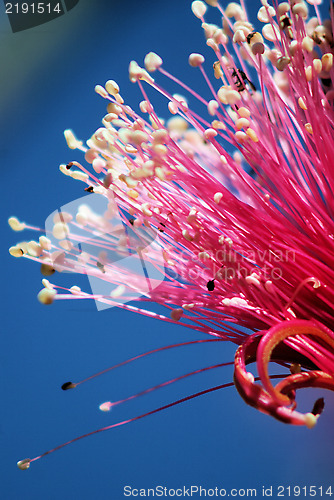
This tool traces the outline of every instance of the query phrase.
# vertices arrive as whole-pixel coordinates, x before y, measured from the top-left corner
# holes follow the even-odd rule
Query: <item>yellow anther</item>
[[[119,92],[119,87],[117,83],[113,80],[108,80],[105,85],[105,88],[107,92],[111,95],[116,96]]]
[[[304,110],[307,110],[307,106],[304,98],[303,97],[299,97],[298,102],[299,107]]]
[[[223,75],[223,74],[220,63],[221,62],[217,61],[213,64],[214,74],[214,75],[216,79],[220,79]]]
[[[38,299],[41,303],[45,305],[49,305],[52,304],[57,293],[56,290],[47,288],[43,288],[38,294]]]
[[[323,55],[321,60],[322,62],[322,70],[328,72],[330,71],[333,65],[333,54],[331,53],[327,53]]]
[[[305,126],[306,131],[312,135],[313,133],[313,129],[311,124],[310,123],[306,123]]]

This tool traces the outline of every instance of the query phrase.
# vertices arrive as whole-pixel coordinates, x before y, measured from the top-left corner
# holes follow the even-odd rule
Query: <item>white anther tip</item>
[[[73,130],[67,129],[64,132],[65,139],[69,148],[72,149],[76,149],[82,146],[82,141],[77,140],[77,139],[72,131]]]
[[[197,18],[202,19],[207,9],[207,8],[204,2],[199,0],[194,0],[191,5],[191,9],[193,13]]]
[[[190,66],[194,67],[198,67],[202,65],[203,64],[205,60],[204,56],[198,53],[191,53],[189,57],[189,62]]]
[[[21,222],[15,217],[11,217],[8,219],[8,223],[12,230],[17,231],[21,231],[25,228],[25,224]]]
[[[149,52],[145,57],[144,61],[145,67],[148,72],[153,72],[157,70],[163,63],[163,61],[161,57],[155,53],[153,52]]]
[[[214,202],[217,204],[219,204],[222,198],[223,198],[223,194],[220,192],[216,192],[214,196]]]
[[[112,403],[110,402],[106,402],[99,405],[99,409],[104,412],[106,412],[110,411],[111,407],[112,407]]]

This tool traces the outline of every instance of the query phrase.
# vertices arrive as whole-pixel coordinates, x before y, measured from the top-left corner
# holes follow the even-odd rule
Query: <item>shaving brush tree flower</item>
[[[49,305],[60,300],[95,300],[100,308],[115,306],[167,322],[176,322],[208,335],[207,342],[229,341],[235,344],[234,384],[246,403],[285,423],[314,427],[324,407],[323,399],[317,399],[308,413],[297,411],[296,390],[307,387],[334,389],[334,358],[333,271],[334,253],[333,154],[334,145],[333,80],[333,5],[330,6],[330,19],[322,20],[317,1],[295,1],[270,4],[263,0],[256,17],[263,26],[257,29],[247,15],[244,3],[231,3],[224,7],[216,0],[204,2],[195,0],[190,8],[202,24],[207,44],[213,51],[213,61],[206,60],[201,53],[191,53],[189,65],[201,74],[211,94],[210,101],[166,70],[161,59],[154,51],[146,55],[143,67],[133,60],[129,67],[130,80],[140,88],[143,98],[137,109],[127,105],[114,79],[94,88],[107,103],[107,112],[100,127],[85,144],[69,130],[64,131],[69,149],[82,151],[85,162],[72,161],[59,167],[62,173],[82,183],[88,195],[86,203],[69,204],[69,209],[53,214],[39,240],[20,242],[10,248],[11,255],[37,261],[45,277],[38,298],[44,304]],[[52,281],[59,272],[86,274],[91,281],[92,293],[75,286],[68,288]],[[231,385],[231,381],[226,384],[203,391],[125,421],[88,433],[95,434],[143,417],[200,395]],[[166,121],[157,114],[149,94],[152,89],[166,100],[171,117]],[[269,362],[276,362],[289,371],[276,386],[268,371]],[[174,379],[123,400],[100,405],[102,411],[178,380]],[[42,230],[11,217],[8,222],[14,231]],[[19,469],[27,469],[31,462],[85,436],[80,436],[37,457],[18,462]],[[156,302],[170,310],[166,315],[157,314],[144,307],[144,302]],[[179,85],[180,93],[172,94],[159,84],[163,76]],[[217,8],[219,25],[206,22],[208,5]],[[201,116],[192,109],[188,96],[204,105]],[[63,390],[72,389],[100,373],[79,382],[66,382]],[[254,378],[247,365],[257,363],[258,377]],[[120,364],[125,363],[174,345],[150,351]],[[105,202],[104,210],[97,210],[97,198]],[[128,304],[136,299],[140,305]]]

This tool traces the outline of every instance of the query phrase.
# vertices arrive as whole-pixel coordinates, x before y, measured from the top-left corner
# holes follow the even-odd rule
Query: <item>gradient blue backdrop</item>
[[[190,13],[190,1],[106,1],[80,0],[78,6],[62,18],[26,32],[12,34],[2,4],[0,31],[1,80],[0,85],[1,126],[0,153],[2,182],[1,337],[0,500],[90,500],[98,497],[115,500],[122,499],[124,485],[140,488],[162,485],[171,488],[194,485],[210,488],[258,488],[259,497],[263,485],[303,485],[333,486],[334,398],[326,394],[326,411],[314,430],[285,426],[247,407],[232,388],[208,395],[123,427],[88,438],[32,464],[29,471],[21,472],[16,467],[16,460],[35,456],[82,433],[134,416],[208,387],[231,381],[233,370],[229,367],[194,377],[114,409],[111,413],[101,413],[97,408],[102,401],[118,399],[192,370],[233,359],[234,347],[226,344],[199,345],[165,352],[127,366],[69,392],[60,391],[60,385],[67,380],[77,380],[144,351],[169,344],[203,337],[180,326],[161,323],[114,309],[98,313],[93,302],[58,302],[50,307],[41,306],[35,298],[42,284],[38,266],[9,256],[7,248],[17,241],[34,238],[34,233],[13,233],[7,226],[7,218],[13,214],[30,223],[42,226],[49,213],[83,194],[81,185],[61,175],[57,165],[80,158],[80,153],[68,150],[62,132],[70,126],[84,140],[99,126],[106,102],[93,92],[95,84],[114,78],[120,83],[122,95],[135,107],[140,98],[139,90],[127,80],[128,61],[135,58],[141,63],[146,53],[152,49],[162,55],[167,69],[191,83],[197,71],[187,66],[188,54],[203,50],[203,36],[198,20]],[[85,277],[57,276],[57,283],[89,285]],[[311,408],[316,396],[312,391],[303,398],[304,409]],[[195,85],[209,96],[199,78]],[[168,115],[165,102],[158,112]]]

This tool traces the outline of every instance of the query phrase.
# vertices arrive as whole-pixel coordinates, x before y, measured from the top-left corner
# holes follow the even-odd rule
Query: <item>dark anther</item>
[[[321,80],[322,84],[326,87],[330,87],[332,82],[333,81],[329,78],[321,78]]]
[[[64,383],[61,387],[61,389],[65,391],[71,389],[75,388],[77,386],[73,383],[71,382],[68,382]]]
[[[250,44],[251,39],[252,39],[256,32],[254,31],[250,33],[249,33],[246,38],[248,44]]]
[[[280,25],[282,30],[291,26],[291,21],[289,17],[287,16],[285,16],[280,19]]]
[[[245,91],[246,87],[245,85],[247,81],[253,91],[256,91],[256,88],[254,84],[248,79],[246,75],[242,70],[238,69],[239,70],[234,69],[232,73],[232,77],[235,79],[234,83],[236,86],[238,91],[240,92]]]
[[[51,266],[43,263],[40,268],[41,274],[44,276],[50,276],[55,273],[55,269]]]
[[[67,170],[70,170],[73,165],[73,162],[71,162],[67,164],[66,167]]]
[[[96,264],[99,269],[104,273],[105,273],[105,270],[104,265],[100,262],[98,260]]]
[[[244,72],[240,70],[238,70],[238,73],[234,68],[232,75],[233,78],[235,78],[234,84],[236,85],[238,91],[241,92],[245,90],[246,88],[245,84],[247,80],[247,78]]]
[[[213,291],[215,287],[214,280],[209,280],[211,281],[208,281],[206,286],[207,286],[208,291]]]
[[[317,34],[318,33],[313,33],[312,38],[314,42],[318,45],[321,45],[322,44],[322,40],[321,39]]]
[[[135,219],[132,218],[127,221],[133,226],[134,224]]]
[[[324,398],[320,398],[318,399],[317,399],[314,405],[311,413],[316,416],[321,414],[323,411],[325,405]]]
[[[161,232],[164,232],[164,229],[162,229],[166,227],[166,225],[164,223],[160,222],[159,225],[163,227],[160,228],[159,226],[158,230]]]
[[[93,186],[88,186],[90,187],[85,188],[85,192],[86,191],[90,193],[93,193],[94,191],[94,190]]]
[[[249,79],[248,82],[253,91],[256,91],[256,87]]]

